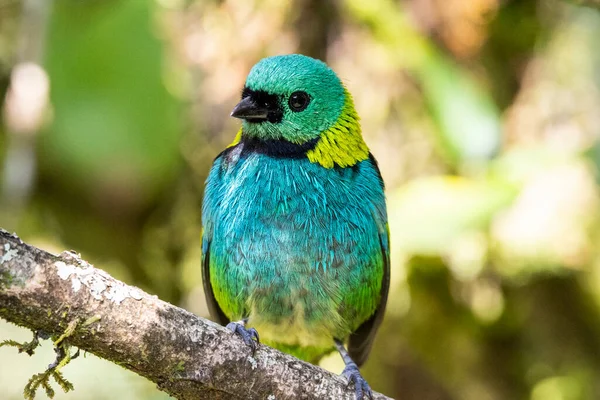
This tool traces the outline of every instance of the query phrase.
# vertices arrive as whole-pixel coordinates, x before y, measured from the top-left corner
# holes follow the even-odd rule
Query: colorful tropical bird
[[[384,313],[389,288],[389,238],[383,182],[375,159],[370,153],[361,135],[359,120],[351,96],[335,73],[323,62],[301,55],[285,55],[263,59],[250,70],[241,97],[230,116],[242,119],[242,126],[234,140],[215,160],[207,180],[203,206],[203,274],[205,294],[212,317],[239,335],[255,350],[260,335],[263,342],[314,364],[324,355],[337,348],[346,364],[342,374],[355,386],[356,398],[371,397],[372,391],[357,369],[366,360]]]

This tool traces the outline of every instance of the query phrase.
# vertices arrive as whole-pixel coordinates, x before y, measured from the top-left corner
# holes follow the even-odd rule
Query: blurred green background
[[[353,93],[367,143],[379,161],[386,182],[392,243],[392,285],[387,314],[364,374],[374,389],[399,399],[532,400],[600,399],[600,250],[600,9],[597,0],[567,2],[559,0],[334,0],[155,0],[0,0],[0,97],[3,101],[0,134],[0,226],[49,251],[75,250],[116,277],[206,317],[200,273],[200,211],[204,181],[214,156],[234,137],[240,122],[229,117],[250,67],[262,57],[295,51],[328,61]],[[167,397],[142,378],[89,354],[63,369],[76,390],[57,399],[162,399]],[[44,369],[55,357],[49,343],[31,359],[8,348],[0,349],[0,399],[19,399],[28,377]],[[32,333],[0,321],[0,339],[28,339]],[[343,368],[338,356],[330,356],[322,365],[336,373]]]

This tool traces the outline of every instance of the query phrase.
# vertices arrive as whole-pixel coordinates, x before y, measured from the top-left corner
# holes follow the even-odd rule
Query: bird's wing
[[[207,304],[211,317],[217,322],[224,325],[230,322],[228,318],[218,304],[215,298],[210,279],[210,252],[214,221],[216,217],[219,207],[220,190],[223,185],[220,178],[222,165],[222,159],[225,152],[223,152],[215,159],[207,180],[203,205],[202,218],[202,277],[205,296]]]
[[[203,233],[202,246],[202,275],[204,291],[206,300],[210,315],[214,320],[222,325],[225,325],[231,321],[227,318],[215,299],[210,280],[210,240],[206,238]]]
[[[349,339],[348,350],[353,361],[359,366],[365,362],[369,354],[378,328],[383,318],[385,311],[388,296],[390,280],[390,257],[389,232],[385,207],[385,202],[380,206],[384,208],[378,212],[376,217],[380,232],[379,237],[381,250],[383,273],[380,301],[378,307],[372,316],[358,327],[356,331],[351,334]],[[382,180],[376,160],[370,154],[370,160],[379,175],[382,190],[384,189]]]

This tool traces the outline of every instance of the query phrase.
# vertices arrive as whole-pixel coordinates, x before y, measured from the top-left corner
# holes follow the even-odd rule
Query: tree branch
[[[343,378],[261,344],[254,355],[241,339],[231,334],[227,329],[116,280],[105,272],[95,268],[72,252],[64,252],[56,256],[22,242],[19,238],[0,229],[0,317],[21,326],[50,335],[69,344],[118,364],[156,383],[160,389],[179,399],[353,399],[353,390],[347,386]],[[388,399],[383,395],[375,394],[375,399]]]

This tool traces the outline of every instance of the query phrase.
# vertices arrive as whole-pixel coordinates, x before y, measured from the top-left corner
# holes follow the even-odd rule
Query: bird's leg
[[[342,373],[342,375],[347,378],[348,384],[354,383],[355,389],[355,396],[357,400],[372,399],[372,390],[366,381],[362,376],[356,363],[351,358],[344,346],[343,342],[337,339],[334,339],[335,345],[345,364],[345,367]]]
[[[247,345],[252,348],[252,351],[255,352],[257,348],[259,341],[259,336],[257,331],[253,328],[248,329],[245,327],[249,319],[245,318],[241,320],[236,322],[231,322],[225,327],[229,329],[234,333],[239,334]]]

